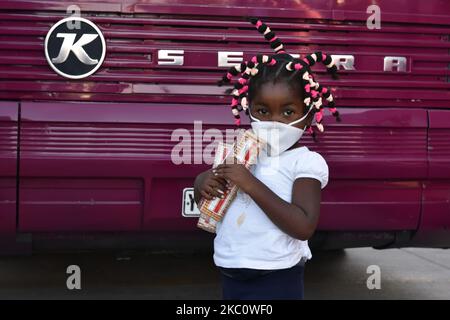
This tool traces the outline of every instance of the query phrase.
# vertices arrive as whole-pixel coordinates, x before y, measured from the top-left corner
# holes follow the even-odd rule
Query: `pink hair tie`
[[[232,105],[232,107],[237,105],[238,104],[238,100],[236,98],[232,98],[231,107]]]
[[[248,86],[245,86],[237,92],[239,92],[239,95],[248,91]]]
[[[311,93],[312,97],[315,98],[317,97],[318,92],[314,90],[312,90]]]
[[[256,28],[259,28],[262,24],[262,23],[259,19],[256,24]]]
[[[239,126],[241,123],[241,122],[240,118],[236,119],[235,119],[234,123],[235,121],[235,125]]]
[[[326,87],[323,87],[321,93],[323,94],[327,92],[328,91]]]
[[[301,69],[302,65],[301,67],[301,64],[298,63],[294,65],[294,69],[297,70]]]
[[[232,74],[231,73],[227,73],[226,77],[230,80],[232,79]]]
[[[277,38],[278,40],[277,36],[273,37],[269,42],[272,42],[276,40]]]
[[[337,111],[335,107],[331,108],[330,107],[330,111],[333,113],[335,113]]]
[[[322,110],[316,113],[316,121],[320,123],[322,121],[323,115]]]
[[[238,82],[243,85],[246,83],[247,83],[248,80],[244,78],[239,78]]]
[[[310,88],[311,86],[312,85],[309,84],[305,85],[305,90],[306,92],[310,92]]]
[[[305,63],[309,64],[309,63],[308,59],[304,58],[302,59]]]
[[[272,59],[269,63],[270,66],[272,66],[276,64],[276,60],[272,58]]]
[[[253,63],[257,63],[257,57],[255,56],[253,56],[251,60]]]

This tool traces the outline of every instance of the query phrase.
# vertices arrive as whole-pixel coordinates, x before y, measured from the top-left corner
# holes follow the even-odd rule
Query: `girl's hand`
[[[224,179],[231,182],[233,184],[235,184],[245,192],[246,192],[250,189],[253,182],[255,178],[251,172],[242,164],[221,164],[216,167],[212,172],[218,177]]]
[[[203,173],[201,177],[198,182],[198,190],[201,196],[207,200],[211,200],[215,197],[222,198],[224,194],[227,190],[227,181],[224,179],[214,175],[211,168]]]

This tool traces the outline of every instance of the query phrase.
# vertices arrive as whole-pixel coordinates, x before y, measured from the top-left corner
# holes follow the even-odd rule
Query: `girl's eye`
[[[268,114],[267,113],[267,110],[263,108],[261,108],[257,110],[258,113],[264,115]]]
[[[293,114],[294,112],[291,110],[285,110],[284,113],[285,116],[289,116]]]

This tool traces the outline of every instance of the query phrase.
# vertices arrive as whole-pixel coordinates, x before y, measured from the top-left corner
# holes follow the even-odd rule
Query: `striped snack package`
[[[244,132],[240,132],[234,145],[230,145],[219,143],[217,150],[213,167],[214,167],[229,160],[244,164],[247,168],[256,163],[259,152],[264,145],[262,141],[257,139],[251,129]],[[236,196],[238,189],[237,185],[232,185],[231,189],[224,194],[224,198],[215,198],[211,200],[202,199],[199,204],[200,215],[197,226],[202,229],[215,234],[216,230],[217,222],[221,221],[226,212],[226,211]]]

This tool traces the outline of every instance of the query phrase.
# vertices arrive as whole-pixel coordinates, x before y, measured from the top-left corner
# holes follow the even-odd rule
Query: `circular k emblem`
[[[101,32],[97,26],[89,20],[78,17],[70,17],[61,20],[51,27],[45,38],[45,54],[47,61],[53,70],[63,77],[74,79],[79,79],[84,78],[94,73],[101,65],[105,57],[106,47],[105,41]]]

